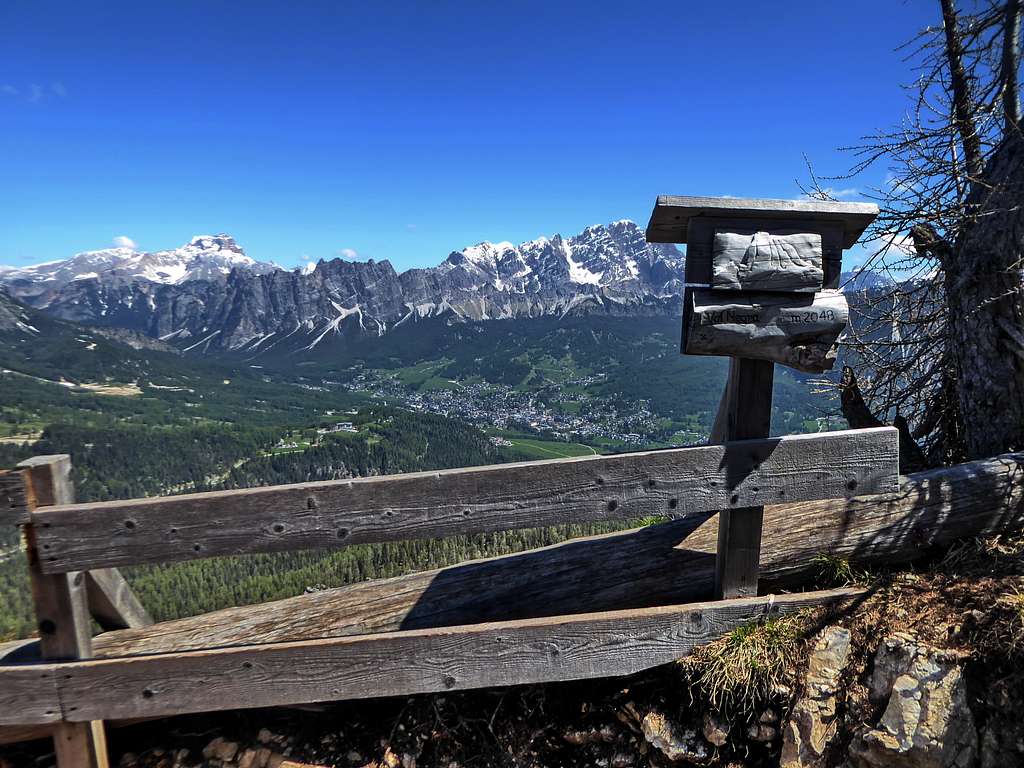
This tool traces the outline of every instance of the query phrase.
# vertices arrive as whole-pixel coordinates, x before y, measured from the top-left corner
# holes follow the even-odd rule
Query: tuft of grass
[[[639,518],[636,522],[637,527],[647,527],[666,522],[672,518],[666,516],[655,515]]]
[[[680,662],[682,670],[694,689],[698,690],[715,709],[727,716],[749,716],[773,696],[773,692],[791,678],[799,655],[799,645],[806,628],[806,615],[799,613],[740,626],[717,641],[700,647]]]
[[[814,585],[824,589],[835,588],[863,583],[869,579],[868,572],[855,569],[847,559],[839,556],[824,553],[815,556],[810,563],[815,572]]]
[[[1020,536],[1001,536],[971,539],[954,543],[934,568],[941,573],[963,576],[980,575],[992,575],[1005,573],[1019,572],[1024,554],[1024,537]]]

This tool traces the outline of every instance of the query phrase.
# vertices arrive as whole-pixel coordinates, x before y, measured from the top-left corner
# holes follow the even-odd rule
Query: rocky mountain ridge
[[[572,237],[543,237],[520,245],[485,242],[450,254],[438,267],[398,271],[387,261],[320,260],[313,269],[286,270],[248,258],[230,236],[200,237],[180,249],[147,254],[121,249],[80,254],[68,261],[0,273],[0,281],[15,297],[58,318],[91,324],[129,328],[193,352],[233,351],[256,357],[270,351],[312,353],[352,334],[381,336],[401,325],[434,317],[449,322],[575,314],[656,314],[678,311],[683,282],[684,258],[673,245],[647,244],[638,225],[623,219],[604,226],[593,226]]]

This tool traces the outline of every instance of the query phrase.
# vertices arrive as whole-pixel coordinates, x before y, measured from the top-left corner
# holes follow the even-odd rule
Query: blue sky
[[[77,2],[13,0],[0,4],[0,264],[29,264],[106,246],[125,236],[147,250],[175,247],[197,233],[229,232],[253,257],[289,265],[356,252],[359,258],[389,259],[400,269],[437,263],[451,251],[486,239],[519,241],[626,217],[645,223],[658,193],[796,198],[806,152],[820,174],[843,171],[851,160],[835,150],[897,120],[908,104],[899,84],[913,79],[896,46],[937,16],[938,0],[885,0],[790,2],[470,3],[218,2]],[[885,176],[877,174],[837,185],[847,200]]]

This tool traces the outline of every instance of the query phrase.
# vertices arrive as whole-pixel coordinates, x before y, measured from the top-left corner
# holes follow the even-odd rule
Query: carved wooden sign
[[[733,293],[730,297],[710,289],[693,289],[686,294],[684,349],[687,354],[720,355],[770,360],[807,372],[821,372],[831,369],[836,359],[836,343],[848,322],[848,305],[841,291],[829,290],[815,294],[799,293]]]
[[[774,361],[809,373],[829,370],[835,362],[838,341],[848,322],[848,307],[839,287],[842,249],[853,245],[878,212],[871,204],[815,201],[756,200],[659,196],[647,230],[647,241],[687,244],[682,351],[689,354],[718,355]]]
[[[713,287],[717,289],[813,292],[823,288],[822,239],[820,234],[808,233],[776,233],[761,231],[747,233],[716,231],[712,251]]]

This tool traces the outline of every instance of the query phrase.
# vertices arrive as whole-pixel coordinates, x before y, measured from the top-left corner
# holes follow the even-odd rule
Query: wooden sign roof
[[[775,219],[841,222],[843,226],[843,248],[849,248],[854,244],[878,213],[878,206],[868,203],[803,200],[747,199],[726,197],[702,197],[663,195],[658,197],[646,231],[647,242],[674,243],[686,243],[689,220],[697,217]]]

